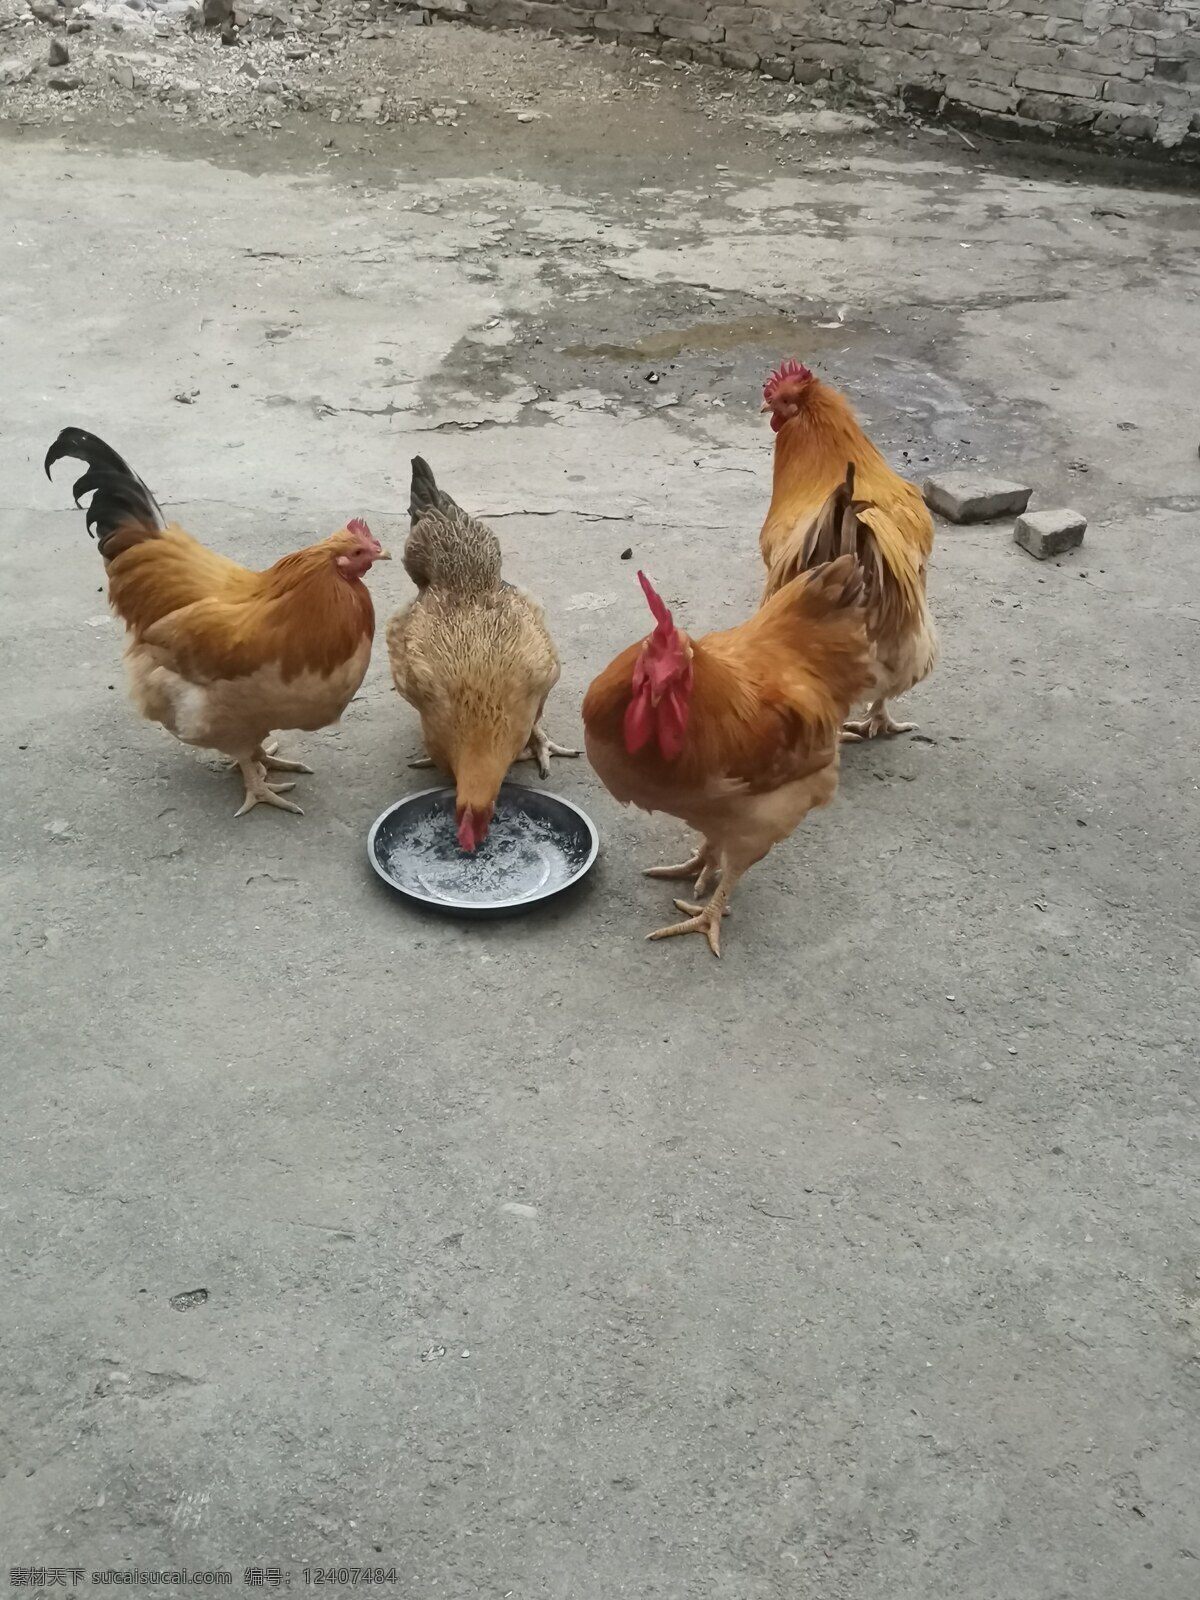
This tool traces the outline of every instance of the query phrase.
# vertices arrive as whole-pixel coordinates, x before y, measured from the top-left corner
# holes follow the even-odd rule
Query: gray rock
[[[13,85],[25,82],[32,76],[32,65],[16,57],[0,60],[0,84],[7,85]]]
[[[75,75],[69,76],[53,76],[48,79],[48,85],[51,89],[62,92],[73,92],[83,87],[83,79]]]
[[[50,41],[48,56],[48,64],[53,67],[65,66],[69,60],[69,49],[63,40],[55,38]]]
[[[1064,508],[1027,513],[1018,517],[1014,530],[1014,541],[1039,560],[1046,560],[1062,554],[1081,545],[1087,525],[1086,518],[1073,510]]]
[[[1033,493],[1030,487],[965,471],[940,474],[928,479],[924,487],[924,497],[930,509],[958,524],[988,521],[1024,512]]]
[[[378,96],[370,96],[360,101],[356,110],[356,118],[361,121],[375,121],[381,116],[383,107],[382,97]]]
[[[858,113],[827,109],[798,113],[796,117],[800,131],[829,136],[839,136],[872,131],[877,127],[876,121],[871,117]]]
[[[55,24],[62,20],[62,14],[57,5],[51,0],[31,0],[30,9],[31,14],[40,21],[50,24]]]
[[[878,126],[872,118],[861,114],[825,109],[797,111],[787,110],[771,114],[750,114],[747,120],[784,134],[797,133],[807,135],[841,136],[870,131]]]
[[[131,91],[137,87],[137,78],[133,68],[126,63],[121,63],[113,67],[113,79],[118,86]]]

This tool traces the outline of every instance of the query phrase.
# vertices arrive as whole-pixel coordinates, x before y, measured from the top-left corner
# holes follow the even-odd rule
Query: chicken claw
[[[647,940],[654,941],[674,936],[695,932],[704,933],[714,956],[720,958],[720,925],[723,915],[727,914],[719,902],[720,890],[706,906],[678,899],[674,901],[676,908],[688,915],[688,920],[656,930],[646,936]]]
[[[283,798],[284,792],[295,788],[294,782],[273,786],[267,783],[261,765],[253,756],[237,763],[245,785],[245,796],[243,804],[235,814],[236,818],[242,816],[259,804],[267,804],[303,816],[303,810],[292,801]]]
[[[412,759],[408,764],[410,769],[427,768],[432,768],[435,764],[432,759],[428,755]]]
[[[701,847],[689,861],[676,865],[668,865],[644,869],[643,875],[652,878],[670,880],[696,878],[695,891],[698,896],[704,894],[719,870],[717,864],[711,859],[707,847]]]
[[[883,736],[891,736],[915,730],[918,725],[912,722],[900,723],[894,722],[888,712],[885,701],[881,699],[869,706],[867,715],[864,719],[845,722],[841,733],[842,742],[851,742]]]
[[[275,771],[294,772],[311,775],[314,769],[302,762],[288,760],[278,756],[278,740],[261,743],[256,749],[252,758],[264,771]],[[240,763],[234,758],[228,764],[228,771],[240,770]]]
[[[550,776],[550,756],[574,758],[582,754],[579,750],[558,745],[548,737],[540,723],[535,723],[526,747],[516,759],[519,761],[532,759],[537,763],[539,775],[543,780]]]
[[[303,762],[283,758],[277,755],[278,744],[273,742],[270,747],[262,746],[255,752],[254,758],[266,771],[292,772],[311,775],[314,769]]]

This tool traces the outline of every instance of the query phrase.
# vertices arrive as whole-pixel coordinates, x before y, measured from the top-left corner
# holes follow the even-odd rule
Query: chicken
[[[600,779],[619,802],[678,816],[702,836],[696,854],[682,865],[648,869],[647,876],[679,879],[699,874],[695,894],[702,897],[717,874],[721,882],[705,905],[675,900],[688,919],[647,935],[653,940],[693,932],[704,933],[714,955],[720,955],[720,925],[731,891],[744,873],[794,830],[810,809],[830,803],[837,789],[841,722],[872,678],[863,606],[863,575],[852,554],[803,575],[779,591],[744,623],[694,640],[674,625],[671,612],[642,573],[638,575],[657,626],[646,639],[627,648],[592,682],[582,705],[587,754]]]
[[[543,779],[549,775],[549,757],[580,754],[550,741],[542,722],[547,697],[560,677],[560,663],[540,606],[530,595],[501,580],[501,550],[494,532],[467,514],[438,487],[428,463],[416,456],[412,462],[409,534],[402,559],[419,593],[390,619],[385,633],[395,688],[420,714],[427,756],[413,765],[437,765],[452,774],[455,783],[457,839],[464,852],[473,853],[487,836],[500,786],[514,761],[533,758]]]
[[[267,784],[267,771],[311,773],[304,763],[281,759],[267,740],[274,729],[314,730],[336,723],[361,684],[369,662],[374,629],[373,603],[362,579],[374,561],[390,559],[363,521],[355,519],[328,539],[282,558],[266,571],[255,572],[213,552],[167,521],[148,487],[113,449],[85,429],[64,428],[46,456],[45,473],[63,456],[84,462],[87,470],[74,485],[75,502],[90,492],[86,528],[95,535],[108,577],[109,602],[127,628],[125,658],[130,697],[142,717],[161,724],[185,744],[221,751],[241,771],[245,793],[238,817],[262,803],[299,814],[301,808],[283,796],[295,783]]]
[[[926,597],[927,567],[933,544],[933,522],[917,488],[893,472],[860,427],[846,399],[794,360],[784,361],[764,386],[763,412],[770,412],[775,439],[773,498],[760,535],[760,548],[768,573],[763,600],[767,600],[799,573],[828,561],[838,548],[829,542],[838,536],[817,514],[853,464],[856,476],[857,555],[865,575],[868,632],[873,650],[873,672],[865,718],[845,724],[844,738],[857,739],[911,731],[916,724],[893,722],[886,703],[927,678],[938,657],[938,644]]]

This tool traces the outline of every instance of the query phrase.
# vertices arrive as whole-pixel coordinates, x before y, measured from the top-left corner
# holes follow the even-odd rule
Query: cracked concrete
[[[768,135],[700,119],[683,84],[521,130],[516,154],[497,143],[484,100],[462,117],[469,134],[372,132],[323,169],[290,132],[224,149],[77,126],[61,137],[5,135],[3,633],[7,1037],[1,1542],[12,1564],[396,1564],[398,1594],[468,1596],[894,1600],[1194,1600],[1200,1267],[1195,1231],[1196,697],[1198,427],[1187,347],[1200,329],[1198,206],[1192,198],[901,134],[812,144],[781,173]],[[463,503],[498,523],[509,575],[542,595],[565,662],[550,725],[573,743],[585,683],[646,621],[627,546],[694,630],[729,624],[755,603],[772,446],[756,407],[763,370],[785,352],[809,358],[854,397],[892,458],[916,476],[961,462],[1035,483],[1035,505],[1076,504],[1091,520],[1083,551],[1042,567],[1013,546],[1010,525],[939,530],[932,589],[945,657],[911,704],[921,737],[848,752],[840,799],[747,877],[719,968],[696,942],[644,945],[670,897],[636,870],[681,845],[676,823],[619,812],[581,763],[557,765],[551,782],[597,818],[605,846],[590,887],[546,916],[470,928],[404,911],[374,884],[362,857],[370,819],[415,780],[416,722],[390,690],[382,650],[341,727],[303,740],[305,817],[234,818],[232,780],[131,717],[83,519],[38,464],[63,423],[90,425],[117,444],[194,534],[257,564],[359,513],[396,544],[416,448]],[[554,78],[564,47],[492,37],[479,47]],[[371,575],[381,616],[408,592],[399,564]]]

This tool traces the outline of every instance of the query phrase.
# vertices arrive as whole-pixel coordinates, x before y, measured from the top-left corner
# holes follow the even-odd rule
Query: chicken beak
[[[760,414],[765,414],[773,409],[771,402],[764,400],[763,404],[760,407]]]
[[[377,561],[390,561],[392,558],[390,551],[382,548],[374,558]]]

